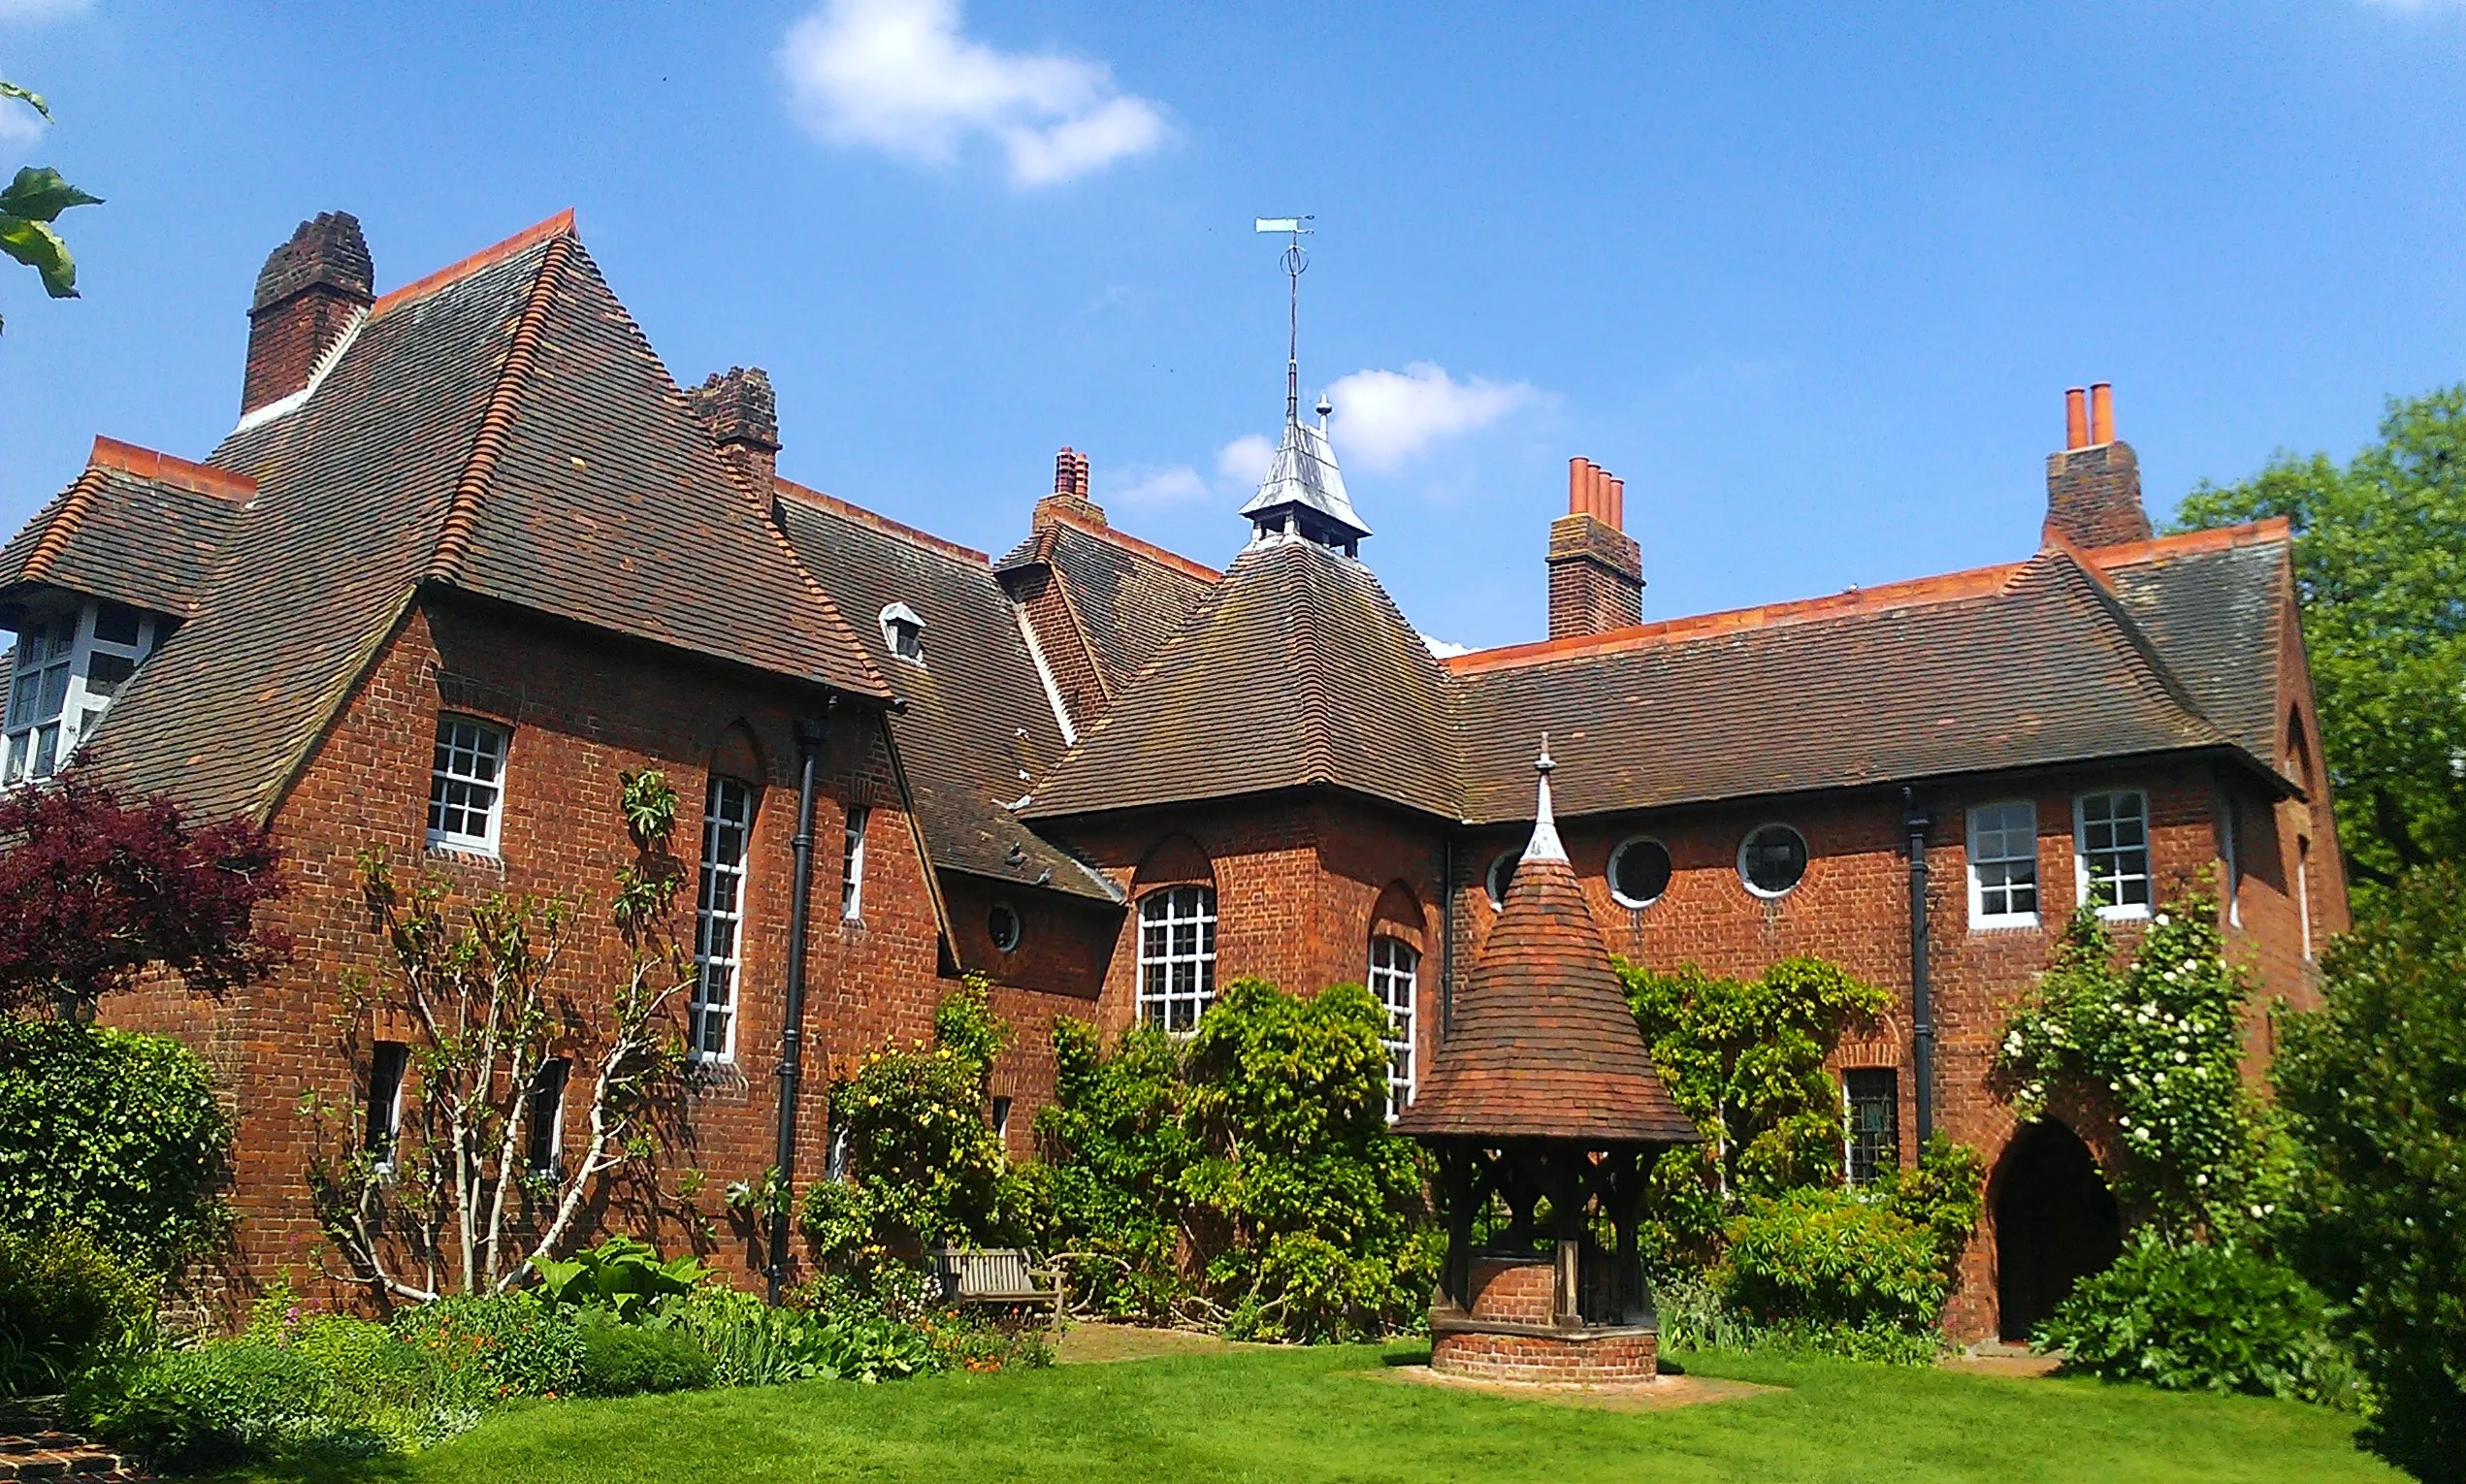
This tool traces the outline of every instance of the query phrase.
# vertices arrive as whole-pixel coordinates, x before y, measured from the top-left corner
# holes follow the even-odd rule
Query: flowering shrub
[[[2216,902],[2194,894],[2157,912],[2130,963],[2118,968],[2112,938],[2093,908],[2075,912],[2034,1005],[2013,1016],[2001,1048],[2000,1067],[2014,1081],[2014,1107],[2024,1119],[2040,1116],[2061,1083],[2087,1090],[2111,1108],[2127,1159],[2117,1175],[2118,1194],[2133,1213],[2171,1237],[2222,1236],[2245,1230],[2272,1216],[2276,1204],[2265,1132],[2257,1105],[2241,1081],[2241,1012],[2249,993],[2242,975],[2224,958]]]

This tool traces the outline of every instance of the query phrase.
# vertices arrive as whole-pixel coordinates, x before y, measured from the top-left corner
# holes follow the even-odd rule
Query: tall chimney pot
[[[2042,539],[2083,547],[2097,547],[2149,539],[2154,532],[2142,500],[2136,454],[2129,444],[2114,438],[2111,383],[2097,382],[2089,387],[2086,429],[2083,424],[2083,393],[2078,387],[2067,391],[2067,448],[2047,458],[2048,506]]]
[[[1587,458],[1575,457],[1569,464],[1569,512],[1551,524],[1547,562],[1549,577],[1549,631],[1552,638],[1606,632],[1640,624],[1643,582],[1639,544],[1623,531],[1623,482]]]
[[[305,389],[321,359],[373,301],[372,261],[360,224],[352,214],[334,210],[300,223],[290,239],[269,255],[257,280],[249,313],[251,323],[243,395],[243,415]]]

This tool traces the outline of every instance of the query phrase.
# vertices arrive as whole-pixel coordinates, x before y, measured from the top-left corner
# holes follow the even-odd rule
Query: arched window
[[[1387,1115],[1391,1121],[1411,1103],[1416,1075],[1415,1037],[1419,951],[1398,936],[1382,935],[1372,938],[1368,985],[1373,994],[1387,1011],[1392,1023],[1390,1033],[1382,1039],[1389,1054]]]
[[[1139,1022],[1181,1034],[1192,1031],[1214,997],[1217,896],[1211,886],[1178,886],[1151,892],[1141,900],[1137,1005]]]
[[[722,1062],[732,1058],[749,838],[755,798],[755,787],[743,780],[713,772],[706,794],[697,917],[696,982],[689,1003],[689,1055],[696,1061]]]

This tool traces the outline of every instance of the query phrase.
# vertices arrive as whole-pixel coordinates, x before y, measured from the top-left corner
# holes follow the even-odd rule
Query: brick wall
[[[441,870],[466,899],[498,890],[584,892],[555,987],[582,1009],[601,1002],[626,960],[605,916],[612,872],[632,856],[614,802],[621,771],[665,769],[685,801],[674,847],[690,873],[698,858],[706,776],[715,753],[761,772],[749,861],[735,1060],[698,1071],[659,1114],[670,1141],[655,1160],[626,1174],[595,1210],[595,1219],[746,1274],[761,1260],[750,1226],[720,1207],[727,1181],[758,1177],[772,1160],[796,791],[794,721],[818,705],[811,693],[493,615],[433,605],[414,612],[387,644],[274,818],[294,886],[275,915],[298,941],[297,961],[269,984],[212,1005],[162,987],[114,1006],[114,1018],[188,1036],[214,1061],[240,1115],[233,1175],[240,1220],[228,1274],[242,1291],[286,1271],[312,1287],[341,1267],[313,1221],[304,1171],[336,1135],[298,1111],[303,1094],[318,1094],[356,1117],[364,1095],[367,1043],[384,1026],[344,1000],[343,976],[379,971],[385,961],[356,887],[355,852],[382,848],[400,863]],[[870,712],[843,705],[831,728],[817,814],[806,1084],[799,1114],[799,1172],[809,1178],[823,1167],[827,1069],[886,1040],[925,1036],[940,992],[933,897],[892,785],[885,735]],[[424,844],[431,742],[440,708],[483,716],[512,726],[498,859],[432,853]],[[849,803],[871,805],[863,914],[840,920],[841,838]],[[563,1133],[568,1150],[581,1146],[590,1081],[588,1033],[572,1038],[575,1071]],[[1028,1019],[1045,996],[1004,993],[1004,1011]]]

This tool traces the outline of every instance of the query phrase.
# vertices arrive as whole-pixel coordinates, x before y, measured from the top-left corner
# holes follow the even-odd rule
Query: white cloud
[[[43,117],[32,109],[16,100],[0,99],[0,151],[13,151],[41,138],[48,127]]]
[[[1132,465],[1123,467],[1118,474],[1100,481],[1100,488],[1094,492],[1102,497],[1103,502],[1152,508],[1191,503],[1210,498],[1212,491],[1196,470],[1187,465],[1157,466]]]
[[[0,23],[19,22],[34,23],[81,14],[89,8],[89,0],[0,0]]]
[[[790,27],[782,53],[795,113],[811,131],[835,144],[871,146],[923,164],[948,164],[969,139],[988,137],[1004,149],[1012,185],[1024,189],[1066,181],[1160,147],[1167,135],[1165,115],[1157,103],[1119,89],[1107,64],[1055,53],[1004,52],[962,35],[960,0],[829,0]]]
[[[1225,444],[1217,455],[1217,467],[1220,477],[1237,484],[1254,486],[1263,480],[1274,458],[1276,444],[1262,435],[1249,433]]]
[[[1363,370],[1339,378],[1327,391],[1335,411],[1334,435],[1340,459],[1377,472],[1392,469],[1435,443],[1484,428],[1542,399],[1541,392],[1525,382],[1498,383],[1475,376],[1458,381],[1436,364],[1416,361],[1401,371]]]

